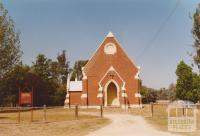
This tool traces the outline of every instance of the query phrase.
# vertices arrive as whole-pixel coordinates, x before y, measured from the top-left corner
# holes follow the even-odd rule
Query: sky
[[[31,65],[39,53],[45,54],[48,58],[55,59],[58,53],[65,49],[66,51],[72,67],[76,60],[83,59],[89,59],[101,43],[109,31],[113,32],[116,37],[120,42],[130,57],[137,65],[141,67],[141,72],[140,76],[144,85],[154,88],[166,88],[172,83],[176,83],[176,75],[175,73],[177,64],[183,59],[188,64],[192,64],[192,59],[187,53],[194,53],[194,49],[191,47],[194,41],[191,32],[193,22],[190,18],[193,14],[200,0],[179,0],[178,4],[176,0],[2,0],[3,3],[9,14],[14,21],[17,30],[20,30],[21,34],[21,47],[23,51],[22,61],[26,64]]]

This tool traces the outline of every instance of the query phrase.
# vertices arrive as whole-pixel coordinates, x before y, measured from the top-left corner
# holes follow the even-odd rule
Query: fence
[[[99,117],[97,118],[103,117],[104,114],[117,112],[118,113],[128,113],[134,115],[140,115],[140,116],[156,118],[162,119],[167,121],[167,104],[162,104],[153,103],[149,104],[145,104],[140,108],[127,108],[125,109],[117,108],[111,107],[113,108],[104,108],[100,105],[98,109],[84,108],[86,109],[80,108],[78,107],[80,106],[76,106],[69,108],[63,108],[63,106],[59,107],[45,107],[47,106],[39,107],[0,107],[0,123],[16,123],[31,122],[35,123],[48,122],[65,121],[69,120],[86,119],[90,119],[92,114],[93,116],[91,117]],[[200,105],[197,105],[198,112],[200,108]],[[199,113],[198,117],[198,119],[200,115]]]
[[[129,108],[123,109],[115,107],[117,108],[105,108],[104,111],[105,113],[109,112],[113,113],[111,112],[124,113],[129,113],[133,115],[137,115],[145,117],[159,117],[165,119],[167,119],[167,111],[168,105],[167,103],[161,104],[163,103],[153,103],[149,104],[143,104],[142,107],[134,108]],[[200,109],[200,105],[196,104],[198,110]],[[182,112],[184,111],[183,109]]]
[[[82,109],[77,106],[71,108],[57,107],[48,107],[44,106],[42,107],[0,107],[0,124],[5,123],[5,124],[10,123],[24,123],[28,122],[35,123],[45,123],[49,122],[68,121],[73,120],[84,119],[99,118],[103,117],[103,107],[101,106],[100,105],[99,109]]]

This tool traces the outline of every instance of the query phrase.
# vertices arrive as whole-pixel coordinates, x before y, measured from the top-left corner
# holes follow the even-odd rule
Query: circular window
[[[117,51],[116,47],[113,43],[109,43],[105,45],[104,50],[105,53],[111,55],[115,54]]]

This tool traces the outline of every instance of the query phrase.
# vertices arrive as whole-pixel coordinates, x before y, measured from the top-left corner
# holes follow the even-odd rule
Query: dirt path
[[[104,116],[112,120],[112,123],[107,126],[102,128],[87,135],[88,136],[177,136],[170,133],[166,132],[159,131],[155,129],[146,122],[143,117],[138,116],[134,116],[126,114],[118,114],[115,113],[111,114],[107,114]]]

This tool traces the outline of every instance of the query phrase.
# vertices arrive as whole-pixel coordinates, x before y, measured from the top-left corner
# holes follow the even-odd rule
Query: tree
[[[60,79],[62,84],[65,85],[67,81],[68,75],[70,73],[71,69],[69,67],[69,61],[68,61],[66,56],[66,52],[64,49],[61,54],[58,54],[57,59],[58,62],[59,78]]]
[[[49,70],[51,77],[50,81],[53,86],[54,84],[54,90],[50,95],[52,102],[53,105],[63,105],[64,103],[65,98],[66,94],[66,86],[67,82],[68,74],[70,71],[69,65],[69,61],[68,61],[66,56],[66,52],[64,49],[61,54],[58,54],[57,59],[57,61],[52,61],[50,64],[50,70]]]
[[[49,100],[49,93],[48,91],[52,89],[52,87],[50,83],[44,80],[37,75],[33,73],[32,72],[29,66],[21,64],[16,65],[12,71],[9,71],[9,73],[7,73],[3,81],[1,82],[0,87],[1,85],[0,94],[0,105],[7,106],[15,106],[18,104],[19,100],[19,89],[23,90],[24,89],[31,89],[29,90],[30,92],[33,88],[33,106],[43,106],[44,104],[49,105],[51,104],[47,103],[52,100]]]
[[[12,19],[8,16],[8,12],[4,7],[2,3],[0,3],[0,41],[0,79],[3,78],[6,73],[13,69],[15,65],[19,63],[20,59],[22,53],[20,49],[20,45],[19,32],[16,32],[14,23]]]
[[[64,86],[59,86],[56,90],[53,96],[52,95],[53,99],[52,97],[53,103],[54,105],[59,106],[63,106],[64,104],[64,102],[66,94],[66,87]]]
[[[173,101],[176,100],[176,85],[172,83],[173,84],[170,84],[168,89],[169,91],[169,100]]]
[[[75,80],[76,77],[78,79],[76,80],[81,80],[83,78],[82,71],[82,67],[83,67],[87,64],[88,60],[79,60],[75,62],[73,69],[71,80]]]
[[[46,57],[44,54],[39,54],[36,59],[36,62],[33,62],[33,66],[32,66],[34,73],[38,75],[40,77],[45,80],[48,80],[53,77],[50,77],[50,73],[49,69],[50,71],[50,66],[51,60],[47,58]]]
[[[197,74],[192,72],[192,68],[186,64],[182,61],[178,64],[176,71],[177,78],[176,91],[176,98],[183,100],[187,100],[191,101],[196,102],[199,100],[199,91],[200,87],[199,82],[200,84],[200,78]]]
[[[157,96],[158,98],[156,99],[161,100],[169,100],[169,90],[165,88],[162,88],[157,91]]]
[[[195,64],[197,64],[199,71],[200,69],[200,3],[198,7],[196,10],[196,11],[193,16],[193,26],[192,33],[195,41],[194,42],[194,46],[196,50],[196,53],[193,57]]]
[[[26,75],[27,75],[27,72],[31,69],[27,66],[22,64],[19,64],[15,66],[12,71],[9,71],[1,82],[0,87],[1,85],[0,92],[0,105],[7,105],[12,106],[18,104],[18,94],[19,88],[21,88]]]
[[[196,102],[198,102],[200,99],[200,77],[197,73],[193,73],[193,80],[192,78],[193,85],[192,83],[193,89],[191,93],[192,96],[191,96],[193,100],[191,101]]]
[[[60,53],[57,57],[57,61],[52,61],[52,60],[47,58],[45,55],[41,54],[38,55],[35,62],[33,62],[33,67],[32,65],[33,73],[39,76],[42,80],[45,85],[48,85],[44,87],[45,91],[48,91],[47,96],[48,96],[48,100],[47,104],[50,105],[63,105],[64,103],[65,96],[66,92],[66,83],[67,77],[69,70],[69,62],[67,61],[65,51],[63,51],[61,55]]]
[[[141,92],[142,98],[142,103],[145,103],[156,102],[156,101],[158,98],[158,92],[157,94],[158,91],[154,89],[146,87],[147,86],[142,86]]]
[[[176,71],[177,78],[176,91],[176,97],[179,99],[185,100],[189,100],[188,94],[192,91],[192,68],[186,64],[182,61],[178,64]]]
[[[33,64],[32,68],[33,74],[36,74],[41,80],[41,81],[43,84],[41,88],[42,88],[42,92],[39,93],[46,92],[47,92],[47,98],[46,96],[47,105],[54,105],[53,100],[54,102],[53,97],[56,91],[57,86],[58,88],[57,80],[55,80],[55,76],[56,70],[53,71],[52,65],[52,60],[47,58],[44,54],[39,54],[36,58],[36,60],[37,61],[33,62]],[[40,87],[39,90],[41,90]],[[56,67],[57,69],[57,66]]]
[[[67,78],[67,73],[69,70],[68,65],[69,61],[68,63],[66,60],[65,54],[64,51],[62,55],[58,55],[58,59],[57,61],[53,61],[42,54],[39,54],[36,58],[36,60],[31,67],[22,64],[22,63],[15,65],[15,67],[4,75],[4,80],[0,80],[0,105],[6,106],[14,106],[18,104],[19,88],[23,89],[26,88],[32,90],[33,87],[33,106],[40,106],[44,105],[53,106],[63,105],[66,93],[66,85],[65,78]]]

